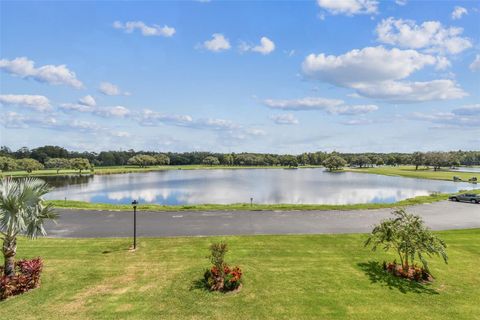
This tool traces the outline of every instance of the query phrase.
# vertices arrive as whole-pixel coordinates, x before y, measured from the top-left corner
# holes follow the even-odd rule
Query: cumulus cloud
[[[317,0],[318,6],[322,8],[335,15],[339,14],[343,14],[349,16],[360,14],[374,14],[378,13],[378,1],[374,0]]]
[[[302,65],[303,72],[308,78],[321,80],[338,86],[355,89],[358,94],[368,97],[398,102],[417,102],[433,100],[441,100],[462,98],[467,95],[453,80],[436,80],[421,82],[398,81],[405,79],[417,71],[427,66],[434,66],[438,69],[442,69],[449,65],[449,61],[435,56],[420,53],[414,50],[403,50],[395,48],[387,49],[381,46],[364,48],[360,50],[356,49],[338,56],[321,54],[311,54],[306,57]]]
[[[408,1],[406,0],[395,0],[395,3],[400,6],[402,6],[406,5]]]
[[[123,23],[119,21],[115,21],[113,24],[113,28],[124,30],[125,33],[132,33],[136,30],[140,31],[143,36],[155,36],[172,37],[176,32],[175,28],[166,25],[162,27],[156,24],[149,26],[144,23],[145,22],[139,21],[130,21]]]
[[[208,40],[203,43],[203,47],[209,51],[218,52],[226,50],[229,50],[231,47],[229,40],[222,34],[218,33],[214,33],[211,40]]]
[[[277,114],[279,115],[274,115],[270,116],[270,119],[274,121],[276,124],[283,125],[295,125],[299,123],[299,120],[292,114]]]
[[[370,119],[349,119],[351,120],[343,121],[342,124],[350,126],[357,126],[366,125],[374,123],[374,121]]]
[[[193,118],[188,115],[171,115],[160,113],[149,109],[145,109],[138,114],[136,116],[139,123],[144,126],[157,126],[163,123],[176,125],[179,126],[185,126],[193,122]]]
[[[90,95],[88,95],[81,98],[78,101],[79,104],[90,107],[94,107],[96,106],[96,102],[94,98]]]
[[[273,41],[266,37],[261,37],[260,42],[260,44],[256,46],[252,46],[244,42],[241,43],[239,47],[242,52],[250,51],[255,52],[261,53],[263,55],[267,55],[274,51],[275,49],[275,44]]]
[[[58,85],[67,85],[78,89],[83,88],[82,82],[77,79],[75,72],[68,69],[66,65],[45,65],[35,69],[35,62],[25,57],[19,57],[12,60],[2,59],[0,61],[0,69],[12,75],[27,79],[33,79],[40,82]]]
[[[376,82],[380,81],[404,79],[416,71],[428,65],[435,65],[437,59],[433,56],[420,53],[414,50],[387,49],[381,46],[375,47],[368,47],[361,49],[355,49],[339,56],[320,54],[311,54],[307,56],[302,65],[303,72],[307,77],[321,80],[347,87],[364,82]]]
[[[421,25],[417,25],[415,21],[410,20],[397,19],[390,17],[381,21],[376,27],[377,41],[384,43],[399,46],[403,48],[418,49],[423,49],[429,52],[438,52],[442,53],[457,54],[473,46],[471,42],[468,38],[461,36],[463,29],[458,27],[445,28],[439,21],[425,21]]]
[[[480,54],[477,54],[473,62],[469,65],[469,69],[472,71],[479,71],[480,69]]]
[[[20,95],[8,94],[6,95],[0,95],[0,104],[7,105],[14,105],[28,108],[33,109],[40,112],[47,112],[52,110],[52,108],[49,100],[47,97],[40,95]]]
[[[123,91],[117,86],[109,82],[102,82],[99,87],[99,91],[103,94],[111,96],[116,96],[120,95],[129,96],[130,94],[129,92]]]
[[[348,115],[353,115],[364,114],[376,111],[378,110],[378,106],[371,104],[369,105],[343,105],[330,108],[329,107],[326,111],[331,114]]]
[[[463,15],[467,15],[468,14],[468,10],[466,8],[458,6],[455,6],[454,10],[452,12],[451,16],[453,20],[461,19]]]

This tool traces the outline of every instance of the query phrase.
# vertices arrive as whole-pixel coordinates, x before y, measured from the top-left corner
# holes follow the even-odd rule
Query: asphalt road
[[[137,212],[137,236],[144,237],[195,236],[224,235],[294,234],[364,233],[370,231],[373,225],[390,216],[391,209],[379,209],[377,210],[330,211],[229,211],[201,212],[149,212],[143,211]],[[61,214],[56,224],[48,222],[46,229],[49,237],[73,237],[77,238],[112,237],[131,237],[133,230],[133,212],[103,211],[71,210],[56,210]],[[440,202],[409,207],[408,211],[422,216],[429,227],[436,230],[471,228],[480,228],[480,205],[476,204],[448,202]]]

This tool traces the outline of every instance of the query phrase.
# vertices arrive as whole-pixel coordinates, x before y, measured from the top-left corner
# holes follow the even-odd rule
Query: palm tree
[[[50,219],[55,219],[57,216],[50,204],[45,204],[43,196],[52,189],[42,180],[34,178],[16,179],[7,178],[0,180],[0,239],[4,241],[2,251],[4,258],[4,274],[7,276],[13,276],[15,271],[16,240],[18,235],[24,235],[30,238],[35,238],[39,235],[47,235],[43,225],[45,220]]]

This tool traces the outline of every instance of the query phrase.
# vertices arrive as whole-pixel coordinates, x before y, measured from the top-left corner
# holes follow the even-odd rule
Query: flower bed
[[[397,262],[389,263],[383,262],[383,269],[389,273],[395,276],[415,281],[420,282],[429,282],[433,280],[433,277],[423,268],[417,265],[409,266],[406,268],[401,265],[396,263]]]
[[[41,258],[36,258],[29,260],[20,260],[15,263],[15,275],[8,277],[3,274],[3,268],[0,267],[0,288],[0,300],[3,300],[11,296],[22,294],[39,286],[40,282],[40,277],[43,267],[43,262]]]
[[[221,291],[225,292],[237,290],[241,287],[242,281],[242,273],[241,269],[237,266],[232,268],[225,264],[223,268],[223,273],[216,267],[214,266],[210,269],[205,271],[204,278],[205,282],[208,288],[212,291]]]

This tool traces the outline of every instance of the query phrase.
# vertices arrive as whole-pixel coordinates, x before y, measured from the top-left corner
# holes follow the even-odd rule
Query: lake
[[[294,204],[343,204],[366,203],[389,203],[417,196],[428,195],[434,192],[452,193],[464,189],[474,189],[475,185],[462,182],[438,181],[347,172],[329,173],[320,167],[310,169],[245,169],[223,170],[172,170],[142,173],[85,176],[53,177],[43,178],[57,188],[47,195],[47,199],[63,199],[116,204],[128,204],[135,198],[142,203],[154,203],[172,205],[209,203],[214,204],[248,203],[252,197],[254,203],[271,204],[285,203]]]

